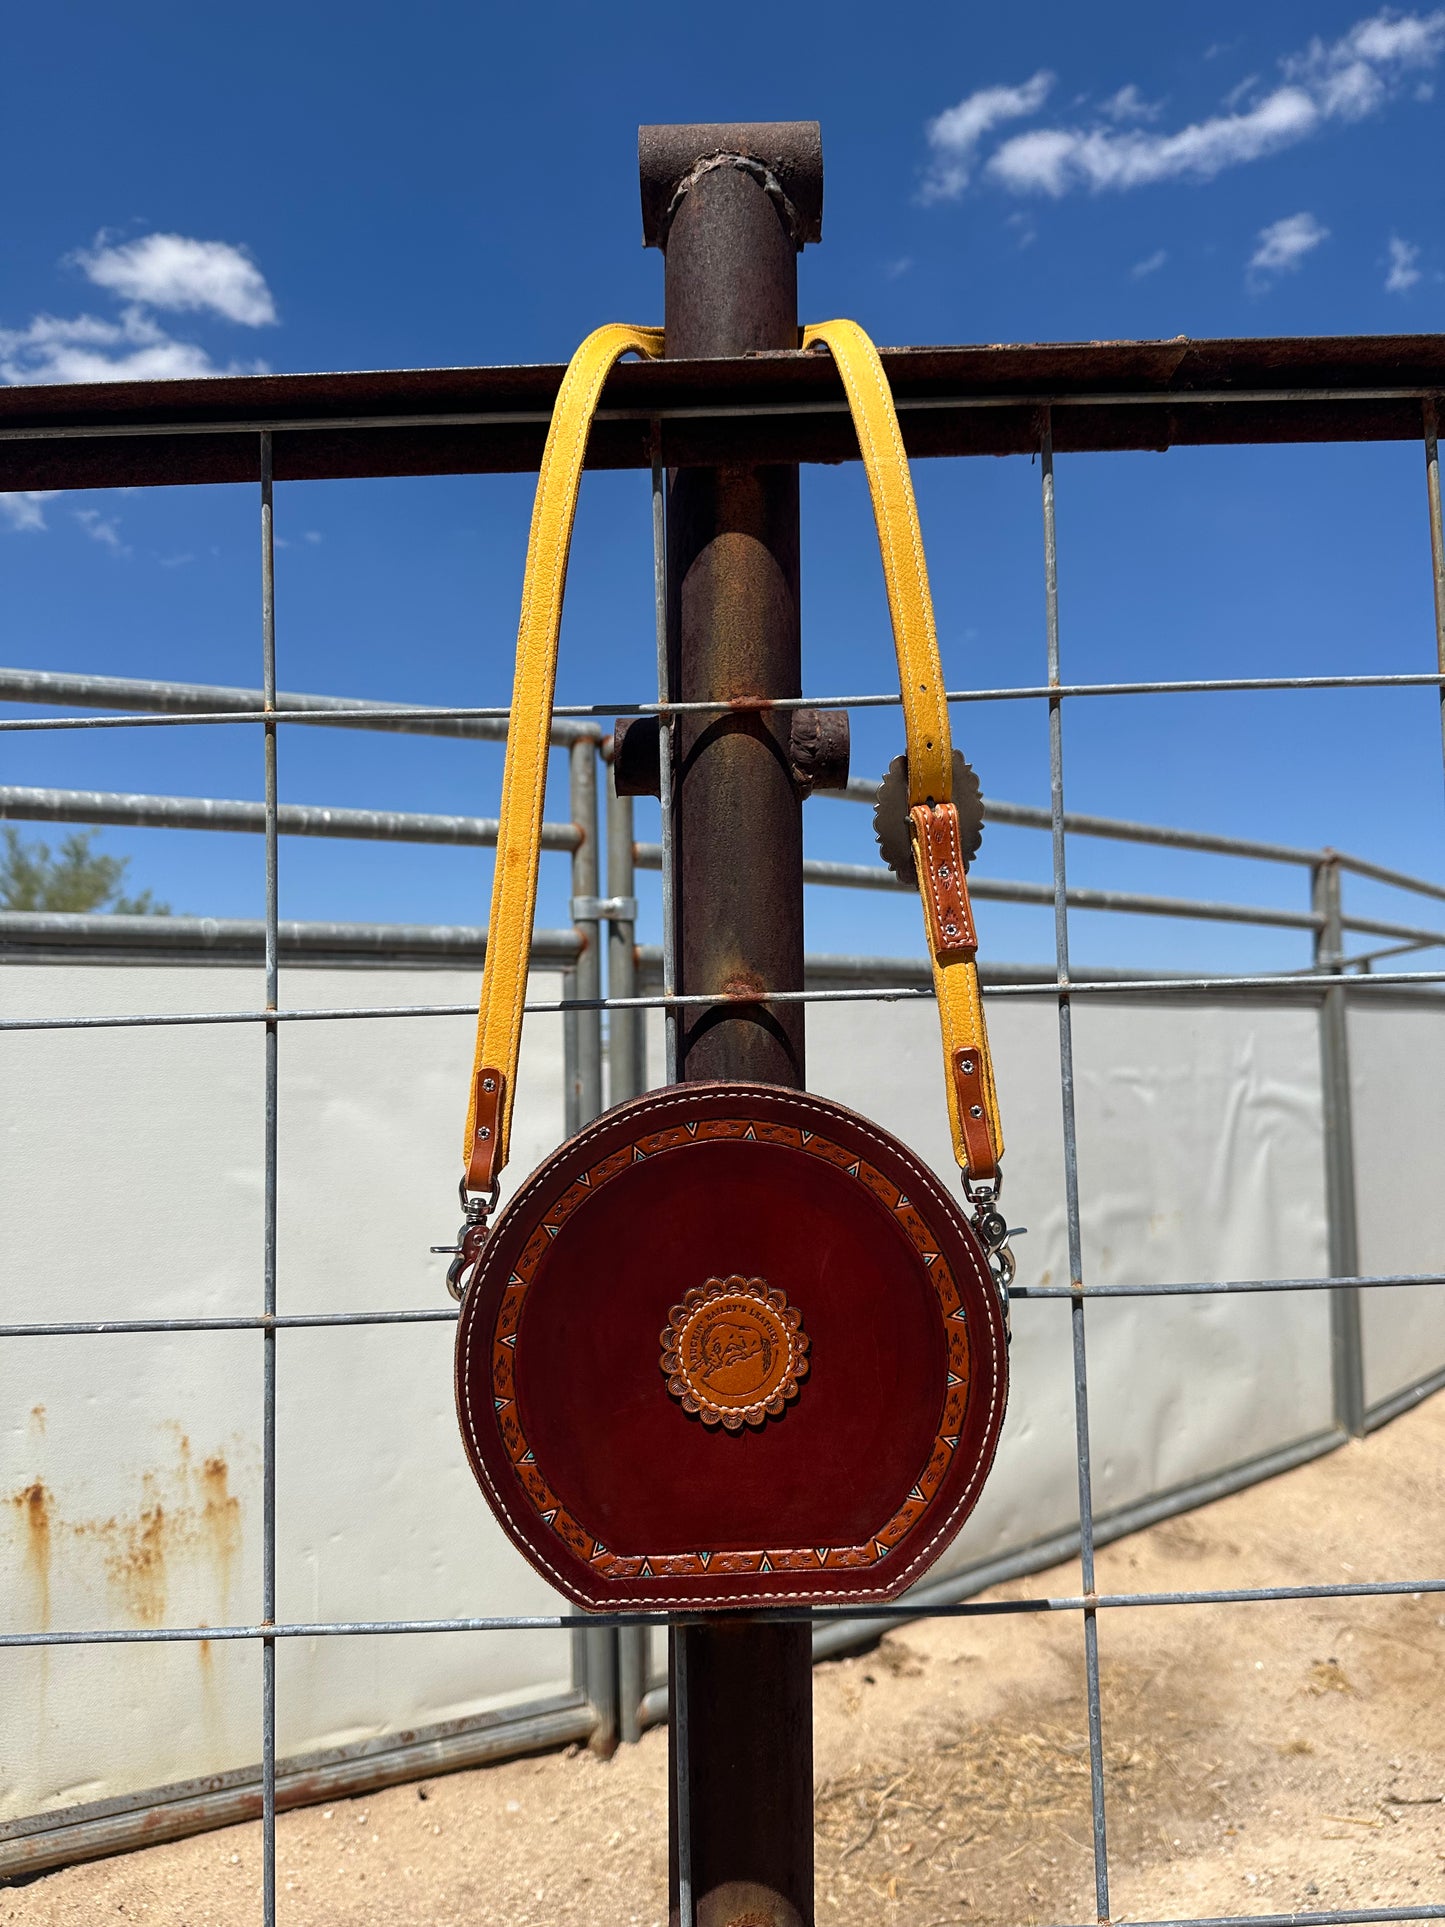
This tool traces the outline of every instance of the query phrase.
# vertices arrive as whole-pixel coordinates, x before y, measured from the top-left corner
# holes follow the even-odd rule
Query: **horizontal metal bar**
[[[120,1320],[40,1322],[0,1325],[0,1338],[100,1335],[133,1335],[149,1333],[195,1333],[382,1326],[455,1322],[459,1314],[456,1305],[388,1311],[364,1311],[311,1314],[266,1314]]]
[[[1403,1387],[1367,1408],[1365,1418],[1367,1432],[1377,1429],[1445,1388],[1445,1366],[1422,1379]]]
[[[1069,812],[1063,818],[1066,833],[1185,849],[1314,868],[1327,860],[1352,873],[1445,902],[1445,886],[1359,857],[1326,848],[1316,850],[1093,815]],[[1049,810],[986,797],[982,799],[985,823],[1052,830],[1052,817]],[[878,785],[868,779],[852,779],[843,791],[817,792],[871,805],[876,803]]]
[[[1317,998],[1337,978],[1311,970],[1293,973],[1186,977],[1147,976],[1106,978],[1099,976],[1036,983],[985,985],[986,996],[1028,996],[1046,994],[1053,996],[1096,995],[1116,992],[1191,995],[1203,992],[1291,991]],[[1350,976],[1347,981],[1350,993],[1366,990],[1397,990],[1445,984],[1445,971],[1401,972]]]
[[[1269,908],[1083,887],[1069,887],[1065,896],[1071,908],[1104,912],[1153,915],[1192,920],[1222,921],[1269,927],[1320,929],[1325,921],[1320,913]],[[912,890],[881,865],[805,860],[802,867],[804,884],[889,891]],[[975,900],[1009,902],[1052,907],[1055,893],[1052,885],[970,876],[968,889]],[[1431,931],[1373,920],[1344,918],[1342,927],[1355,931],[1410,939],[1422,945],[1445,945],[1445,931]],[[634,844],[634,860],[638,868],[655,871],[662,866],[659,844]]]
[[[264,952],[265,920],[0,911],[0,960],[21,958],[33,951],[132,953],[138,957],[196,957],[243,964],[259,960]],[[339,959],[349,962],[439,962],[471,965],[481,961],[486,947],[485,927],[465,926],[282,921],[278,927],[279,955],[294,959]],[[534,931],[530,961],[538,968],[563,967],[575,962],[580,943],[575,930]]]
[[[115,1320],[0,1323],[0,1339],[16,1338],[225,1332],[382,1326],[455,1322],[459,1314],[455,1305],[435,1308],[280,1315],[257,1314]],[[1230,1295],[1272,1292],[1445,1285],[1445,1274],[1394,1274],[1335,1277],[1214,1281],[1136,1285],[1090,1285],[1081,1292],[1084,1299]],[[1013,1286],[1009,1296],[1015,1300],[1071,1300],[1075,1294],[1066,1286],[1028,1287]]]
[[[425,413],[382,411],[349,415],[217,417],[192,421],[140,421],[0,427],[0,443],[175,437],[546,426],[552,421],[550,407]],[[979,395],[944,394],[921,397],[894,395],[897,413],[1008,410],[1131,408],[1310,405],[1424,401],[1443,392],[1444,382],[1434,386],[1407,384],[1349,388],[1279,388],[1076,393],[1046,391]],[[661,401],[644,407],[601,404],[594,413],[598,423],[707,422],[846,415],[849,411],[845,397],[772,401],[676,403]]]
[[[156,713],[179,718],[239,716],[260,719],[265,715],[264,691],[256,689],[12,668],[0,670],[0,701]],[[278,692],[271,719],[285,712],[290,720],[324,726],[497,741],[505,741],[508,713],[505,709],[443,712],[416,705],[378,703],[342,697]],[[560,745],[597,736],[598,732],[564,718],[553,722],[552,741]]]
[[[951,704],[1094,697],[1382,688],[1441,688],[1445,675],[1438,673],[1218,679],[1061,685],[1032,685],[947,691],[944,699]],[[898,707],[901,699],[895,691],[874,694],[658,705],[655,701],[558,705],[553,709],[554,725],[561,721],[654,715],[716,714],[823,707],[852,709]],[[142,713],[112,716],[0,719],[0,731],[23,732],[71,729],[230,724],[253,722],[331,723],[311,710],[279,706],[267,716],[260,709]],[[357,705],[344,722],[338,717],[332,727],[406,726],[417,733],[424,722],[505,722],[510,714],[505,707]]]
[[[1071,1300],[1077,1295],[1084,1300],[1192,1296],[1208,1296],[1378,1287],[1425,1286],[1445,1285],[1445,1273],[1374,1275],[1136,1284],[1089,1284],[1076,1294],[1070,1286],[1011,1286],[1010,1299],[1031,1300]]]
[[[270,440],[277,480],[349,476],[536,471],[563,370],[550,366],[212,378],[27,389],[0,394],[0,489],[77,488],[256,481],[262,433]],[[1039,408],[1050,407],[1059,449],[1161,449],[1173,444],[1415,439],[1422,431],[1424,408],[1445,379],[1440,338],[1420,335],[1330,340],[1123,342],[882,350],[908,448],[914,456],[1027,453],[1037,448]],[[739,461],[857,460],[858,445],[830,359],[790,352],[711,361],[624,365],[612,373],[587,450],[588,466],[642,468]]]
[[[128,825],[174,829],[265,833],[267,808],[262,802],[10,786],[0,786],[0,819]],[[496,846],[499,826],[496,819],[315,805],[279,805],[276,812],[278,832],[290,835],[486,847]],[[579,847],[582,832],[573,824],[543,822],[540,840],[543,849],[570,851]]]
[[[589,1739],[598,1725],[598,1715],[582,1693],[574,1689],[519,1706],[514,1704],[487,1714],[419,1727],[276,1762],[275,1807],[280,1811],[373,1793],[385,1787]],[[256,1764],[107,1800],[88,1802],[0,1823],[0,1881],[255,1820],[262,1810],[262,1767]]]
[[[669,1625],[687,1619],[687,1613],[652,1612],[504,1615],[431,1619],[285,1622],[215,1626],[26,1631],[0,1634],[0,1649],[115,1644],[173,1644],[295,1638],[398,1636],[509,1631],[552,1631],[584,1626]],[[956,1618],[1102,1610],[1128,1610],[1180,1606],[1293,1603],[1340,1599],[1445,1594],[1445,1579],[1283,1585],[1272,1587],[1037,1597],[931,1605],[922,1613],[917,1605],[868,1605],[868,1618]],[[737,1617],[816,1623],[858,1617],[858,1606],[845,1607],[754,1607]]]
[[[262,834],[265,829],[266,805],[239,800],[0,786],[0,819],[91,823]],[[330,806],[280,805],[277,814],[279,832],[289,835],[495,848],[499,826],[495,819]],[[1323,927],[1319,913],[1288,911],[1075,887],[1067,893],[1070,906],[1081,909],[1310,929]],[[803,864],[804,883],[883,890],[906,889],[884,866],[810,860]],[[1052,905],[1052,886],[1019,881],[973,877],[970,892],[979,900]],[[1415,945],[1445,944],[1445,934],[1377,921],[1346,918],[1344,928],[1365,933],[1408,938]],[[576,850],[581,832],[571,824],[543,823],[540,846],[553,850]],[[1162,832],[1155,838],[1141,833],[1135,840],[1173,842],[1185,847],[1222,847],[1224,839],[1188,842],[1189,832]],[[660,845],[634,845],[635,860],[639,868],[657,870],[661,864]],[[1434,895],[1445,892],[1398,873],[1387,873],[1387,880]],[[994,820],[1005,821],[1004,809],[1025,820],[1025,806],[994,805]],[[1306,852],[1278,859],[1310,862]],[[1087,833],[1106,835],[1114,832],[1100,828]],[[1377,866],[1359,865],[1369,875]]]
[[[1153,1922],[1130,1922],[1128,1927],[1374,1927],[1375,1923],[1404,1922],[1445,1918],[1445,1903],[1425,1903],[1413,1906],[1377,1909],[1347,1909],[1279,1914],[1255,1914],[1231,1916],[1189,1917]]]
[[[1093,1512],[1091,1536],[1096,1549],[1315,1461],[1348,1443],[1348,1433],[1332,1427],[1117,1507]],[[1077,1523],[1004,1553],[978,1560],[961,1569],[926,1579],[910,1589],[905,1598],[923,1620],[935,1608],[977,1598],[980,1593],[1077,1560],[1083,1536]],[[890,1621],[876,1622],[866,1608],[858,1617],[814,1629],[814,1659],[845,1650],[859,1642],[872,1643],[889,1627]]]
[[[1322,928],[1323,918],[1320,914],[1115,891],[1070,887],[1065,897],[1072,908],[1307,929]],[[914,893],[914,887],[902,884],[891,871],[881,865],[805,860],[802,867],[804,884]],[[969,891],[973,899],[1053,906],[1053,885],[969,875]],[[653,871],[661,868],[661,846],[641,842],[633,847],[636,867]]]
[[[380,1019],[472,1016],[473,1003],[198,1012],[109,1014],[75,1017],[28,1017],[0,1019],[0,1033],[154,1028],[281,1022],[327,1022]],[[794,1003],[805,1004],[927,1001],[935,994],[929,985],[906,985],[733,994],[647,995],[625,998],[567,999],[526,1002],[525,1011],[538,1014],[612,1010]],[[1286,991],[1318,998],[1334,980],[1306,972],[1287,975],[1204,978],[1141,977],[983,984],[985,997],[1087,995],[1116,991],[1193,994],[1217,991]],[[1396,990],[1445,983],[1445,971],[1369,975],[1349,978],[1350,990]]]
[[[1302,929],[1320,929],[1324,919],[1316,913],[1072,886],[1065,893],[1068,906],[1075,909]],[[803,882],[830,886],[878,889],[914,889],[900,884],[890,871],[879,866],[815,861],[804,861]],[[1016,903],[1052,907],[1055,893],[1052,885],[969,875],[969,891],[974,900]]]
[[[1341,958],[1339,967],[1342,972],[1348,973],[1386,958],[1413,953],[1436,946],[1428,940],[1415,940],[1409,942],[1399,943],[1368,951],[1348,954]]]
[[[1321,862],[1329,852],[1073,812],[1064,813],[1064,829],[1071,834],[1210,852],[1312,868]],[[1052,831],[1052,813],[1046,808],[1013,803],[985,796],[982,800],[984,823]],[[877,801],[878,783],[865,778],[851,780],[843,791],[817,792],[873,806]],[[1428,891],[1436,886],[1422,885]]]
[[[1360,857],[1330,850],[1327,855],[1340,869],[1401,889],[1445,901],[1445,887]]]

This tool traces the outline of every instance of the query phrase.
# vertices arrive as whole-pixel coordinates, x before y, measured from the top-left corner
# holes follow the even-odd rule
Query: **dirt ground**
[[[1439,1904],[1445,1897],[1445,1594],[1368,1599],[1104,1611],[1100,1622],[1112,1914],[1116,1920]],[[923,1622],[816,1673],[818,1922],[844,1927],[988,1927],[988,1923],[1093,1920],[1094,1902],[1080,1616],[1062,1612]],[[666,1736],[660,1729],[607,1763],[575,1749],[284,1815],[278,1823],[278,1919],[284,1927],[658,1927],[666,1916]],[[1445,1566],[1445,1394],[1374,1435],[1298,1471],[1122,1541],[1099,1555],[1100,1590],[1127,1591],[1441,1576]],[[259,1828],[250,1825],[62,1871],[0,1895],[4,1927],[90,1927],[120,1918],[170,1927],[249,1927],[259,1918]],[[1077,1592],[1077,1567],[1063,1566],[993,1596],[1036,1597]]]

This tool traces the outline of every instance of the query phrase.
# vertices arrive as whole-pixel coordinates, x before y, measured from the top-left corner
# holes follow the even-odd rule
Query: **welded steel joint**
[[[841,791],[848,785],[850,762],[850,720],[847,711],[809,708],[788,711],[787,753],[791,778],[799,796],[805,798],[818,790]],[[660,732],[658,716],[644,716],[618,721],[613,735],[612,758],[618,796],[660,795]]]
[[[817,122],[650,125],[639,129],[639,160],[644,246],[665,248],[672,221],[682,202],[701,178],[716,167],[732,167],[750,173],[770,196],[797,251],[821,239],[823,184],[821,129]]]

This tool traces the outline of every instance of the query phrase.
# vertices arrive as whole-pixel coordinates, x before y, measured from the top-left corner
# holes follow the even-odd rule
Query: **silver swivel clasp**
[[[464,1178],[458,1189],[464,1216],[454,1244],[429,1247],[433,1255],[451,1255],[452,1261],[447,1270],[446,1282],[449,1293],[458,1301],[462,1299],[478,1264],[489,1232],[489,1219],[497,1204],[499,1186],[494,1184],[488,1194],[468,1194]]]
[[[964,1174],[963,1190],[973,1209],[972,1226],[981,1243],[1003,1307],[1006,1329],[1011,1337],[1010,1308],[1010,1288],[1016,1273],[1017,1261],[1010,1247],[1011,1238],[1026,1234],[1026,1227],[1011,1227],[999,1207],[1002,1179],[1001,1173],[990,1181],[974,1183]]]

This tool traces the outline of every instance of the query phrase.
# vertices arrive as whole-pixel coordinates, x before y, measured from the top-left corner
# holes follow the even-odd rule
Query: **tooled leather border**
[[[512,1266],[493,1323],[489,1380],[496,1433],[533,1515],[614,1596],[611,1589],[670,1579],[704,1584],[728,1576],[859,1572],[880,1566],[917,1526],[939,1491],[965,1421],[972,1362],[964,1305],[951,1268],[937,1251],[916,1205],[865,1159],[819,1132],[746,1114],[666,1125],[662,1130],[640,1131],[573,1180],[548,1209]],[[589,1534],[546,1484],[522,1429],[515,1396],[514,1352],[522,1305],[538,1264],[567,1218],[601,1185],[639,1160],[697,1141],[752,1139],[814,1154],[863,1182],[897,1220],[923,1259],[943,1312],[949,1351],[944,1407],[927,1466],[893,1518],[868,1542],[858,1546],[622,1556]],[[1005,1386],[1001,1341],[994,1333],[983,1435],[989,1446],[963,1492],[922,1548],[910,1553],[908,1568],[926,1564],[932,1549],[964,1517],[989,1466],[1001,1418]],[[464,1319],[457,1387],[473,1463],[504,1522],[510,1517],[478,1447],[472,1392],[472,1356],[478,1321]],[[683,1108],[688,1100],[717,1103],[718,1086],[672,1087],[626,1107],[636,1115]],[[808,1099],[817,1113],[837,1112],[852,1130],[884,1147],[890,1140],[858,1115]],[[529,1541],[523,1549],[565,1591],[585,1599],[586,1593]],[[740,1112],[783,1094],[732,1088]],[[849,1597],[887,1596],[900,1588],[891,1570],[889,1581],[874,1587],[848,1586]],[[512,1203],[515,1210],[545,1177],[551,1166],[543,1166]],[[933,1190],[934,1201],[950,1207],[925,1169],[913,1188]],[[662,1606],[696,1604],[697,1593],[663,1601],[649,1594],[649,1603]],[[768,1588],[769,1597],[807,1599],[817,1591],[789,1594]],[[757,1597],[750,1592],[731,1596],[740,1604]],[[709,1589],[709,1603],[730,1603]],[[981,1274],[977,1281],[987,1293],[993,1289]]]

